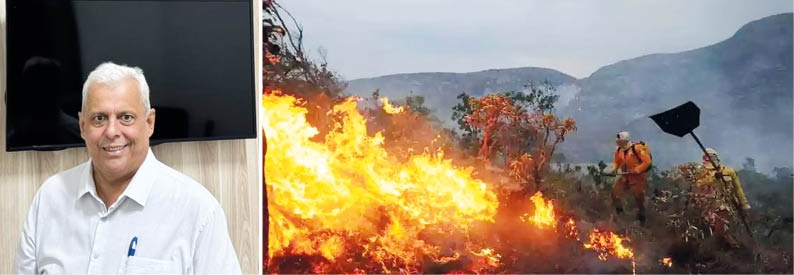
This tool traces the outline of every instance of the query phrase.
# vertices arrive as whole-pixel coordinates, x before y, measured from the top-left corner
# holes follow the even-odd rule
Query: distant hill
[[[491,93],[505,91],[516,91],[523,90],[525,84],[529,81],[539,82],[546,81],[556,86],[561,86],[574,83],[576,79],[571,76],[552,69],[526,67],[524,68],[498,69],[467,73],[415,73],[390,75],[372,78],[360,79],[349,81],[346,93],[367,97],[371,95],[375,89],[380,89],[380,95],[395,99],[400,99],[412,94],[425,96],[426,104],[434,109],[433,115],[446,122],[445,124],[450,127],[454,126],[451,120],[452,108],[460,101],[455,97],[463,92],[478,96]],[[575,94],[572,89],[562,90],[568,97],[564,100],[571,100]]]
[[[451,107],[458,103],[455,97],[462,92],[479,95],[500,91],[522,90],[527,81],[548,81],[558,86],[561,98],[556,111],[562,115],[573,116],[580,130],[565,141],[561,149],[568,159],[578,162],[596,162],[601,159],[610,160],[614,150],[614,135],[621,130],[629,130],[635,139],[648,142],[653,152],[655,162],[662,167],[685,161],[700,160],[697,144],[690,137],[678,138],[664,133],[647,117],[691,100],[701,107],[701,126],[695,131],[706,146],[713,147],[721,152],[723,161],[739,168],[745,157],[753,157],[761,170],[768,171],[777,166],[792,167],[792,155],[794,151],[792,97],[794,93],[792,62],[792,13],[766,17],[746,24],[727,40],[695,50],[668,54],[654,54],[618,62],[601,68],[588,77],[580,80],[555,70],[533,67],[491,70],[469,73],[423,73],[391,75],[350,81],[346,92],[367,97],[378,87],[381,95],[400,98],[412,93],[425,96],[427,105],[436,110],[435,115],[453,128],[450,118]]]
[[[678,138],[661,132],[648,116],[672,108],[690,99],[701,107],[701,125],[695,132],[706,146],[714,147],[721,153],[723,161],[738,167],[748,157],[755,158],[757,166],[768,170],[775,166],[792,166],[793,126],[792,96],[794,92],[792,74],[792,13],[787,13],[768,17],[748,23],[728,39],[713,45],[685,52],[670,54],[655,54],[622,61],[599,69],[589,77],[576,82],[581,90],[562,112],[575,118],[579,126],[579,132],[566,141],[566,156],[590,161],[607,158],[614,152],[614,134],[623,129],[630,130],[634,138],[649,141],[658,164],[664,166],[688,160],[699,160],[699,150],[692,137]]]

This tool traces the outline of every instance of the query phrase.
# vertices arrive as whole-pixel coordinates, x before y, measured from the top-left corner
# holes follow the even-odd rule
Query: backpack
[[[653,164],[653,158],[648,146],[645,142],[641,141],[633,143],[632,143],[630,147],[635,158],[636,158],[639,163],[642,163],[642,159],[640,157],[638,153],[638,149],[635,148],[638,147],[648,155],[650,160],[651,160],[651,165],[648,166],[643,172],[643,173],[647,172],[652,168]],[[620,150],[619,147],[618,150]]]

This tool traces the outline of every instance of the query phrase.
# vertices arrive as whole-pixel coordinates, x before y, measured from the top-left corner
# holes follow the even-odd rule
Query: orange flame
[[[522,221],[527,222],[534,224],[540,228],[556,228],[556,220],[555,218],[553,200],[544,201],[542,193],[538,191],[530,199],[534,206],[534,212],[532,216],[527,213],[523,214],[520,218]]]
[[[386,97],[382,97],[378,99],[383,105],[383,109],[386,113],[391,114],[395,114],[402,113],[404,110],[403,106],[395,107],[390,103],[388,98]]]
[[[436,263],[443,264],[449,263],[449,262],[458,260],[459,258],[460,260],[460,254],[456,252],[456,253],[453,254],[453,256],[444,256],[438,259],[434,260]]]
[[[380,132],[368,136],[365,119],[356,108],[356,100],[351,99],[334,106],[330,115],[340,118],[340,123],[319,142],[311,140],[320,132],[306,121],[307,109],[298,105],[296,98],[275,92],[263,95],[261,121],[267,139],[268,149],[265,162],[269,217],[268,260],[287,255],[314,255],[323,257],[332,263],[350,259],[351,251],[364,251],[362,255],[381,265],[385,273],[394,270],[415,270],[422,258],[440,259],[440,247],[421,239],[420,234],[434,228],[448,235],[467,234],[470,224],[476,221],[493,221],[498,203],[495,193],[483,182],[472,177],[472,168],[458,168],[440,152],[418,152],[401,161],[390,155],[383,146],[384,139]],[[328,266],[318,265],[317,271],[327,270]]]
[[[631,249],[623,246],[623,241],[629,241],[628,237],[622,237],[612,232],[601,232],[597,229],[593,229],[589,236],[589,243],[583,245],[585,248],[594,250],[598,252],[598,258],[602,261],[606,261],[608,255],[612,255],[620,258],[629,259],[633,258],[634,253]]]
[[[672,267],[673,263],[672,259],[671,257],[667,257],[660,260],[660,261],[663,265],[668,267]]]
[[[267,59],[270,64],[275,64],[279,63],[280,59],[280,56],[271,54],[269,53],[265,53],[265,55]]]
[[[576,224],[573,218],[569,218],[567,222],[565,223],[566,237],[569,238],[575,239],[578,241],[580,240],[579,235]]]
[[[589,243],[583,245],[587,249],[591,249],[597,251],[599,260],[603,261],[607,260],[608,255],[612,255],[618,258],[630,259],[632,266],[632,273],[636,275],[636,264],[634,258],[634,252],[629,248],[623,246],[623,241],[631,241],[626,237],[622,237],[612,232],[601,232],[596,228],[589,234]]]
[[[636,275],[636,264],[634,260],[634,253],[630,248],[624,247],[622,243],[625,241],[631,241],[626,237],[622,237],[612,232],[600,232],[597,228],[590,233],[589,240],[591,241],[583,246],[587,249],[591,249],[597,251],[599,260],[606,261],[608,255],[612,255],[618,258],[630,259],[632,264],[632,273]]]
[[[493,249],[489,248],[486,248],[482,249],[478,252],[469,252],[475,255],[484,258],[489,266],[495,267],[499,266],[501,258],[501,255],[497,254]]]

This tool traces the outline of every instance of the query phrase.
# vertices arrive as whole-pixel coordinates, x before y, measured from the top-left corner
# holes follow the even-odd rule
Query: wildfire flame
[[[598,258],[603,261],[606,261],[608,255],[612,255],[620,258],[629,259],[633,258],[634,253],[631,249],[623,246],[623,241],[629,241],[629,239],[625,237],[621,237],[613,232],[601,232],[596,228],[589,234],[589,243],[583,245],[585,248],[594,250],[598,252]]]
[[[530,199],[534,206],[534,211],[532,215],[526,213],[521,216],[520,219],[525,222],[528,222],[537,226],[540,228],[556,228],[556,220],[555,218],[553,201],[551,200],[545,201],[541,192],[537,191]]]
[[[477,252],[470,252],[474,255],[484,258],[489,266],[495,267],[499,266],[501,257],[501,255],[497,254],[496,254],[494,250],[490,248],[485,248]]]
[[[438,259],[434,260],[436,263],[443,264],[460,259],[460,254],[456,252],[451,256],[445,256]]]
[[[279,63],[280,59],[281,58],[277,55],[275,55],[268,53],[265,54],[265,55],[267,59],[270,64],[275,64]]]
[[[565,223],[566,237],[570,238],[575,239],[579,242],[579,235],[576,224],[573,218],[569,218],[567,222]]]
[[[483,182],[472,177],[472,169],[456,167],[439,152],[419,152],[400,162],[383,147],[384,139],[380,133],[371,136],[367,134],[366,121],[356,108],[356,101],[351,99],[334,106],[330,114],[341,121],[325,137],[324,142],[312,141],[319,131],[307,122],[307,109],[299,105],[294,97],[275,92],[263,95],[261,120],[268,144],[265,165],[269,214],[268,261],[290,255],[320,256],[331,263],[350,262],[352,257],[364,257],[379,264],[383,272],[403,271],[413,272],[425,256],[438,261],[451,260],[441,255],[440,247],[420,237],[429,231],[440,232],[447,236],[467,233],[471,223],[478,221],[493,222],[498,203],[494,192]],[[326,263],[313,266],[316,271],[328,271]],[[383,98],[385,111],[393,107]],[[353,260],[353,266],[362,260]]]
[[[467,241],[464,248],[453,250],[436,242],[455,235],[467,240],[472,224],[479,221],[493,222],[498,202],[495,194],[486,183],[472,177],[472,168],[457,167],[439,151],[426,150],[411,154],[406,158],[392,156],[384,147],[385,138],[380,132],[369,136],[365,118],[356,110],[361,98],[352,97],[334,106],[329,114],[337,123],[321,142],[314,137],[320,132],[308,123],[304,102],[275,90],[263,95],[261,121],[266,135],[268,147],[265,163],[269,219],[267,264],[275,259],[296,256],[312,256],[310,271],[316,273],[419,273],[426,258],[438,264],[446,264],[467,257],[476,257],[462,273],[489,272],[503,264],[501,255],[494,248],[474,245]],[[589,243],[583,243],[584,248],[597,251],[599,260],[606,261],[609,255],[624,259],[630,259],[635,272],[634,251],[624,245],[628,239],[611,232],[604,232],[594,229],[589,236]],[[529,197],[534,211],[520,216],[520,220],[544,229],[557,229],[553,200],[545,200],[541,191]],[[570,216],[562,226],[566,237],[580,242],[576,221]],[[395,107],[385,98],[380,98],[385,113],[396,114],[404,111],[403,107]],[[673,260],[665,258],[659,261],[671,268]]]
[[[671,257],[667,257],[660,260],[660,261],[663,265],[668,267],[672,267],[673,263],[672,259]]]
[[[394,107],[389,101],[387,97],[382,97],[378,99],[383,105],[383,109],[386,113],[391,114],[396,114],[401,113],[405,110],[402,106],[396,107]]]
[[[603,261],[607,260],[608,255],[616,256],[617,258],[630,259],[632,264],[632,273],[636,275],[636,264],[634,260],[634,252],[629,248],[623,246],[623,241],[629,241],[628,237],[622,237],[612,232],[601,232],[596,228],[589,234],[589,243],[584,244],[584,248],[597,251],[599,260]]]

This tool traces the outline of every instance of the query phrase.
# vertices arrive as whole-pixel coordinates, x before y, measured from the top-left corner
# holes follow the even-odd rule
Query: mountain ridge
[[[382,95],[397,99],[412,94],[425,96],[427,105],[436,110],[435,114],[450,128],[457,128],[450,120],[451,107],[458,103],[456,96],[462,92],[475,96],[496,92],[520,91],[527,81],[539,82],[547,80],[557,87],[560,98],[555,111],[561,115],[574,117],[580,129],[561,145],[561,149],[569,159],[582,162],[609,161],[614,150],[614,134],[621,130],[629,130],[636,139],[648,141],[660,166],[665,167],[685,161],[699,160],[700,150],[691,138],[682,139],[662,133],[647,116],[672,108],[690,99],[699,105],[702,111],[700,127],[695,131],[707,146],[713,147],[724,154],[723,160],[733,166],[740,166],[746,157],[754,158],[758,166],[768,170],[777,166],[792,167],[791,155],[778,152],[793,152],[792,137],[792,96],[794,89],[792,75],[792,13],[783,13],[751,21],[741,27],[729,38],[703,47],[674,53],[654,53],[620,61],[601,67],[587,77],[579,79],[556,70],[531,66],[505,69],[492,69],[466,73],[408,73],[352,80],[346,92],[367,97],[378,87]]]

